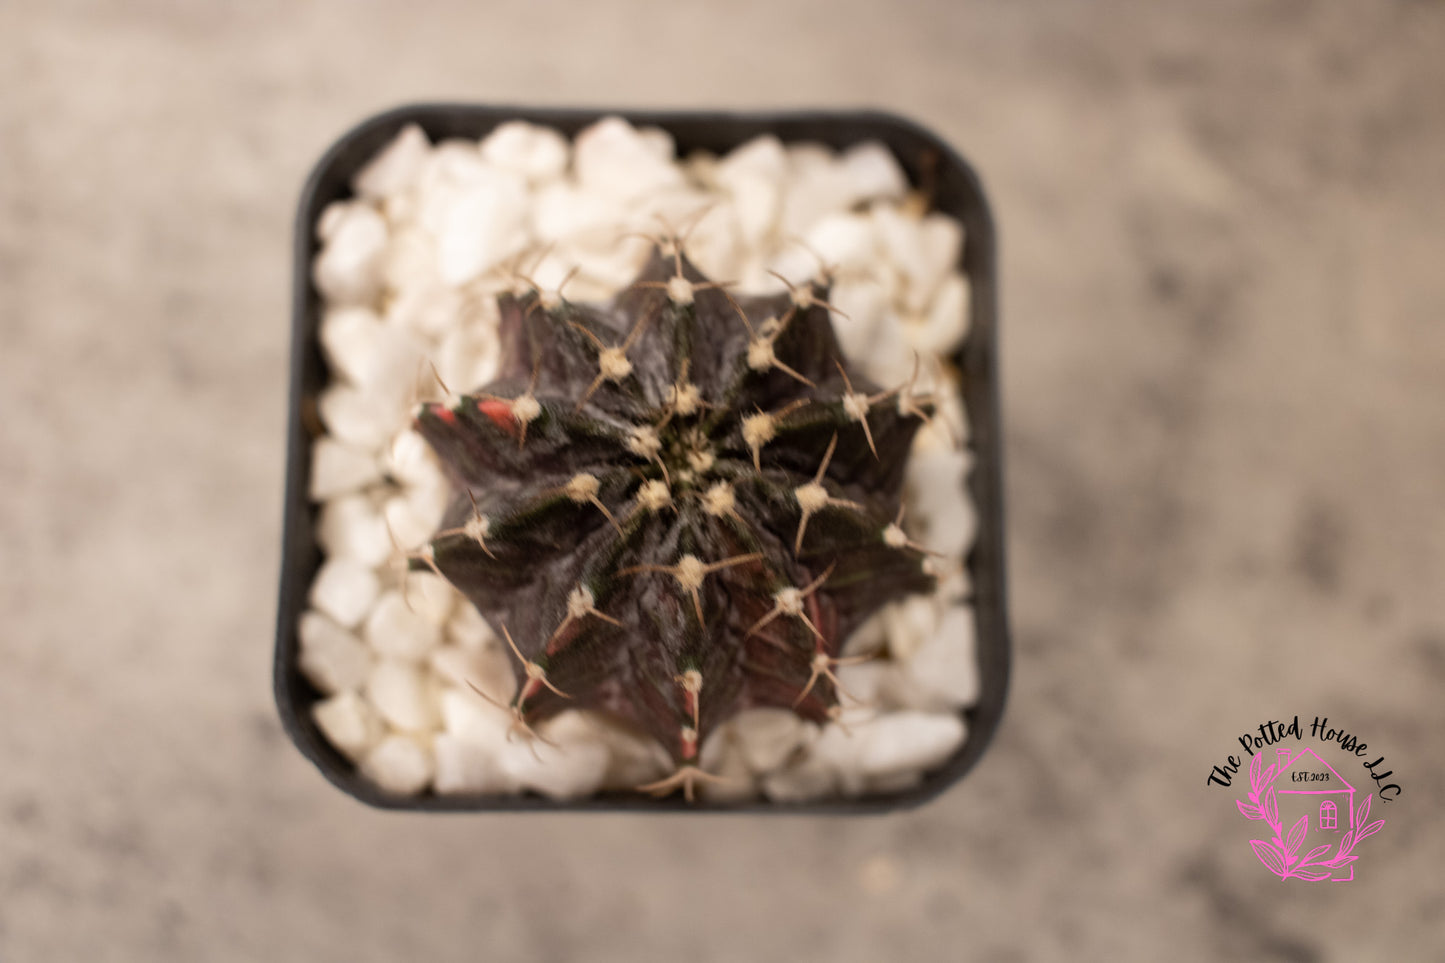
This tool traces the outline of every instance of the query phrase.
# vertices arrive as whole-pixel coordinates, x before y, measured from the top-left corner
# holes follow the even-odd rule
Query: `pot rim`
[[[998,381],[996,237],[981,178],[944,140],[911,119],[883,110],[800,109],[775,111],[681,110],[500,106],[447,102],[423,102],[397,106],[360,121],[329,146],[311,170],[300,195],[294,231],[291,351],[281,569],[272,680],[278,712],[288,737],[334,786],[365,804],[381,809],[428,812],[607,812],[858,815],[913,809],[937,797],[977,765],[999,726],[1007,696],[1011,657],[1007,614],[1002,451]],[[555,800],[531,794],[497,796],[424,794],[411,796],[390,795],[371,782],[322,735],[308,711],[322,697],[299,671],[297,625],[322,556],[315,542],[316,507],[309,499],[310,449],[316,435],[315,397],[327,379],[318,341],[319,298],[310,277],[318,245],[314,224],[327,203],[350,196],[350,177],[406,124],[418,123],[433,142],[458,135],[478,140],[503,121],[521,120],[557,129],[570,139],[582,128],[607,116],[619,116],[635,126],[659,126],[675,138],[679,157],[699,148],[721,153],[761,134],[773,134],[785,143],[818,140],[836,151],[866,140],[881,140],[894,154],[915,186],[926,174],[932,178],[935,210],[958,218],[964,225],[963,271],[970,285],[968,333],[951,360],[963,374],[969,448],[974,458],[965,486],[978,514],[978,530],[964,561],[969,571],[980,686],[976,704],[960,711],[967,727],[964,741],[946,763],[925,773],[917,786],[897,792],[789,803],[758,799],[734,803],[684,801],[680,796],[653,798],[625,792],[605,792],[573,800]]]

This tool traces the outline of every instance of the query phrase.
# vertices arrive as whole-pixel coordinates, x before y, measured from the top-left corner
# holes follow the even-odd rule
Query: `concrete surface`
[[[253,2],[227,5],[137,2],[0,4],[0,655],[0,960],[731,960],[1426,959],[1440,950],[1445,658],[1445,191],[1445,5],[1435,2],[767,3],[379,4]],[[434,97],[520,103],[747,106],[879,104],[933,125],[977,163],[991,189],[1002,234],[1004,361],[1017,670],[1011,709],[993,751],[971,779],[922,812],[885,819],[414,818],[368,811],[328,787],[281,735],[267,688],[279,527],[290,215],[304,174],[328,142],[356,119],[397,102]],[[1241,849],[1238,814],[1204,779],[1245,727],[1290,713],[1331,715],[1387,754],[1404,788],[1353,885],[1317,886],[1274,880]]]

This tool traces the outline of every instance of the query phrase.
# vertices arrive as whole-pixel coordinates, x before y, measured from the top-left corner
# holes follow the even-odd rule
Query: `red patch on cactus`
[[[514,435],[518,427],[517,422],[513,415],[510,403],[499,399],[489,398],[479,402],[477,407],[485,415],[501,430]]]

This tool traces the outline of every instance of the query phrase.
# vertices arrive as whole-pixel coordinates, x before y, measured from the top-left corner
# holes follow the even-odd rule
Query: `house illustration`
[[[1277,773],[1272,783],[1276,792],[1281,823],[1286,829],[1294,824],[1302,815],[1307,817],[1308,831],[1300,853],[1327,843],[1333,848],[1323,859],[1335,852],[1344,833],[1354,828],[1355,797],[1356,789],[1310,748],[1294,752],[1287,748],[1278,748],[1276,752]],[[1353,879],[1353,862],[1334,870],[1333,881],[1348,881]]]

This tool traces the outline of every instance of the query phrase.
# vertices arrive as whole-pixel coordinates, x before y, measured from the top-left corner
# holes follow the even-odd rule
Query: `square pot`
[[[1006,609],[1001,437],[998,398],[995,240],[989,209],[977,176],[962,158],[934,134],[896,115],[870,111],[746,113],[516,108],[443,104],[403,106],[368,119],[341,137],[318,162],[302,191],[295,229],[293,309],[287,460],[278,620],[273,672],[274,692],[283,726],[294,743],[334,785],[367,804],[381,808],[424,811],[646,811],[865,814],[910,808],[932,799],[963,776],[980,759],[1000,721],[1007,691],[1010,649]],[[965,484],[978,512],[978,535],[966,559],[972,590],[980,680],[979,701],[964,712],[967,736],[953,756],[916,786],[901,792],[791,804],[757,800],[740,804],[687,803],[680,797],[653,798],[631,793],[603,793],[581,800],[557,801],[535,796],[396,796],[379,789],[326,740],[312,718],[311,708],[321,697],[298,668],[298,621],[322,558],[315,537],[318,508],[308,500],[312,444],[320,429],[315,404],[327,378],[318,338],[322,301],[311,280],[311,266],[317,253],[316,222],[327,203],[349,197],[351,177],[407,124],[417,123],[434,143],[446,138],[480,139],[503,121],[519,119],[556,129],[569,138],[608,114],[621,116],[635,126],[660,126],[675,138],[679,158],[701,148],[721,155],[758,135],[773,134],[785,143],[809,139],[839,150],[869,139],[890,147],[914,185],[928,178],[935,210],[959,219],[965,236],[961,267],[970,285],[968,334],[953,360],[963,375],[963,392],[974,464]]]

